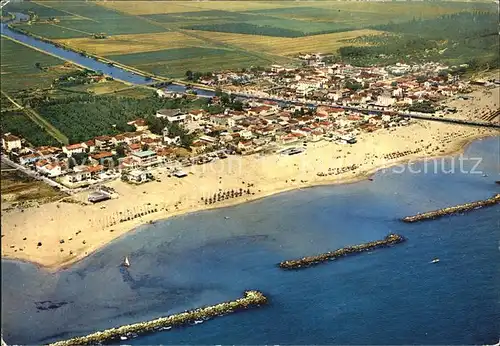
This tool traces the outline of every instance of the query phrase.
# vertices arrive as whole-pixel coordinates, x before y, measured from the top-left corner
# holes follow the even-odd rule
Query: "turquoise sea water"
[[[185,215],[142,227],[68,269],[55,274],[48,274],[28,264],[2,260],[2,327],[5,341],[10,344],[43,343],[79,335],[114,326],[146,320],[192,308],[239,297],[245,289],[259,289],[271,298],[268,306],[210,320],[202,324],[149,335],[126,341],[127,344],[490,344],[498,341],[500,328],[500,207],[496,206],[467,214],[414,224],[403,224],[398,218],[419,212],[489,197],[500,192],[499,159],[499,137],[474,142],[466,151],[465,157],[482,157],[477,174],[440,172],[442,166],[449,170],[454,159],[438,160],[436,174],[431,162],[413,164],[413,171],[428,166],[428,174],[396,173],[392,170],[376,173],[374,180],[339,186],[325,186],[284,193],[239,206]],[[344,246],[382,238],[389,232],[401,233],[409,241],[391,248],[377,250],[299,271],[283,271],[275,266],[279,261],[324,252]],[[126,254],[132,264],[128,275],[118,266]],[[40,310],[43,300],[64,304],[55,309]],[[470,171],[476,160],[463,160],[463,168]],[[439,264],[428,264],[435,257],[441,258]]]

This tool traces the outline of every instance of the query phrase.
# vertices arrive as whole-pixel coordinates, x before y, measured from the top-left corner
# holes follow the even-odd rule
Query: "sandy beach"
[[[425,158],[447,156],[461,151],[476,138],[498,135],[498,130],[426,121],[415,121],[409,126],[381,130],[371,133],[363,133],[358,136],[358,143],[351,146],[322,141],[308,144],[306,152],[293,156],[269,155],[233,156],[204,165],[192,166],[185,169],[189,176],[182,178],[168,177],[165,168],[158,168],[153,174],[160,180],[137,186],[118,181],[105,184],[116,190],[118,198],[93,205],[85,205],[60,201],[20,210],[13,210],[2,214],[2,257],[33,262],[52,271],[59,270],[72,264],[104,246],[110,242],[143,224],[181,214],[242,203],[285,191],[323,184],[334,184],[354,182],[368,177],[379,169],[400,163]],[[237,195],[242,188],[242,197],[228,198],[208,205],[205,201],[221,191],[229,196],[232,189]],[[487,98],[480,106],[485,109],[495,107],[494,98]],[[73,201],[86,201],[88,191],[71,197]],[[466,104],[462,104],[459,113],[470,112]],[[479,106],[475,101],[474,108]]]

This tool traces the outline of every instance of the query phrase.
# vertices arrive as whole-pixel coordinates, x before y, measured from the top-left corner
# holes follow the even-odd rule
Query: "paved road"
[[[72,191],[71,190],[56,182],[46,177],[42,176],[35,172],[21,165],[14,162],[4,155],[1,155],[1,162],[14,168],[33,178],[44,182],[51,186],[58,188],[62,191],[67,193],[71,193]]]

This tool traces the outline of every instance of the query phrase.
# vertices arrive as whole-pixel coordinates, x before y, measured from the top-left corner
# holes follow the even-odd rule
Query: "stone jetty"
[[[283,261],[279,265],[280,268],[285,269],[299,269],[304,268],[324,262],[337,259],[342,257],[359,253],[377,248],[384,247],[400,243],[405,241],[405,238],[397,234],[390,234],[383,239],[358,245],[349,246],[315,256],[304,257],[300,259]]]
[[[78,337],[49,344],[51,346],[88,345],[92,345],[110,343],[120,340],[125,340],[130,337],[136,336],[142,334],[168,329],[175,326],[179,326],[206,320],[214,317],[223,315],[237,311],[259,306],[267,303],[267,297],[261,292],[254,290],[244,291],[244,297],[231,301],[220,303],[212,306],[199,308],[191,311],[187,311],[177,314],[159,318],[154,320],[132,324],[93,333],[86,336]]]
[[[480,208],[494,205],[500,203],[500,194],[496,194],[496,195],[489,199],[472,202],[450,207],[418,214],[411,216],[403,217],[402,221],[409,223],[433,219],[444,216],[458,213],[462,213],[472,211]]]

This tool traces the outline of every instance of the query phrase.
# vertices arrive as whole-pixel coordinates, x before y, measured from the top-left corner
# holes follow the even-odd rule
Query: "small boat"
[[[375,179],[371,178],[368,178],[369,181],[373,181]]]
[[[126,340],[129,339],[125,336],[120,336],[120,339],[122,340]]]
[[[128,268],[129,266],[130,268],[130,263],[128,257],[126,256],[123,263],[123,266]]]
[[[437,263],[441,260],[438,258],[434,258],[430,263],[434,264],[432,263]]]
[[[500,180],[494,182],[497,184],[500,184]]]
[[[224,219],[226,219],[226,220],[231,218],[229,216],[225,216]]]
[[[194,322],[195,326],[196,324],[200,324],[204,322],[203,320],[195,320]]]
[[[484,177],[488,177],[488,175],[486,174],[481,175]]]

